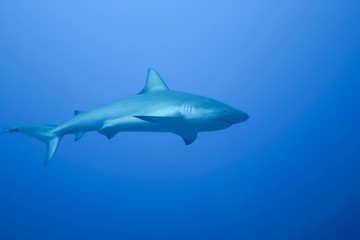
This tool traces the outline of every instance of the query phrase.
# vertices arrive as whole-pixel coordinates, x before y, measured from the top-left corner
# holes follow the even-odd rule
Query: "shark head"
[[[212,126],[216,129],[221,129],[229,127],[234,124],[246,121],[249,117],[247,114],[233,107],[219,101],[210,98],[202,97],[198,97],[190,103],[185,103],[183,106],[183,114],[188,116],[188,118],[201,122],[206,122]]]
[[[245,121],[250,117],[246,113],[239,110],[228,105],[224,104],[226,106],[222,108],[221,112],[218,112],[217,116],[216,118],[230,123],[231,125],[234,124],[240,123]]]
[[[207,103],[203,105],[203,109],[206,111],[210,118],[217,120],[223,121],[228,123],[231,125],[239,123],[247,120],[249,117],[247,114],[233,107],[221,102],[217,101],[218,100],[209,99]]]
[[[138,95],[148,96],[147,102],[152,102],[152,106],[156,107],[155,111],[156,113],[152,116],[134,116],[142,120],[153,122],[163,121],[162,125],[164,125],[164,117],[167,117],[172,120],[179,118],[185,119],[192,127],[198,131],[210,131],[223,129],[235,124],[245,121],[250,117],[247,114],[237,109],[219,101],[210,98],[197,95],[170,90],[161,77],[155,70],[150,68],[148,71],[146,83],[142,91],[139,92]],[[184,126],[184,124],[179,121],[175,124],[173,120],[173,126],[174,125]]]

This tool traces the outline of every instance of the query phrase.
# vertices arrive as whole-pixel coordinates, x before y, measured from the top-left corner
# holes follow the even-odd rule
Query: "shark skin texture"
[[[68,134],[74,134],[77,142],[87,131],[96,131],[110,139],[114,137],[118,132],[127,132],[131,131],[144,132],[168,132],[173,133],[181,137],[186,145],[193,143],[196,139],[199,132],[214,131],[227,128],[234,124],[246,121],[249,117],[247,114],[230,106],[210,98],[187,93],[179,92],[170,90],[157,72],[153,69],[149,68],[145,87],[136,95],[117,100],[106,104],[85,112],[75,110],[73,118],[58,126],[54,125],[24,125],[5,128],[5,132],[16,132],[33,137],[47,144],[47,149],[46,158],[44,164],[46,166],[52,158],[62,137]]]

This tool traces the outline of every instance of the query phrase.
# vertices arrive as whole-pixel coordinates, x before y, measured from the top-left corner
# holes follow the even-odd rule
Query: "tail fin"
[[[47,151],[46,158],[44,164],[45,166],[49,163],[55,152],[62,136],[55,133],[52,131],[57,127],[54,125],[27,125],[25,126],[21,126],[15,127],[5,128],[5,132],[16,132],[33,137],[37,139],[46,143],[47,145]]]

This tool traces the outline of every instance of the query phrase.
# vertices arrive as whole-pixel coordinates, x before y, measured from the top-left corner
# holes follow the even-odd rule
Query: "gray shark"
[[[79,111],[74,112],[75,116],[66,122],[58,126],[52,125],[27,125],[5,128],[5,132],[16,132],[30,136],[47,143],[47,150],[46,159],[44,165],[48,164],[52,158],[62,137],[67,134],[75,134],[75,141],[79,140],[87,131],[96,131],[110,139],[114,137],[118,132],[138,131],[147,132],[170,132],[182,137],[186,145],[193,143],[196,139],[199,132],[213,131],[227,128],[234,124],[242,122],[250,118],[247,114],[230,106],[210,98],[204,97],[197,95],[170,90],[157,72],[150,68],[147,75],[146,86],[136,95],[114,101],[85,112]]]

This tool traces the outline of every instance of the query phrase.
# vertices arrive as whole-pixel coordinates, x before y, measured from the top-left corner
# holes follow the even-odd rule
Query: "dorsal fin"
[[[82,113],[82,111],[78,110],[74,110],[74,115],[76,116]]]
[[[148,92],[157,91],[161,91],[168,90],[168,88],[165,83],[160,76],[154,69],[150,68],[148,70],[146,83],[145,86],[142,91],[141,91],[137,94],[143,94]]]

